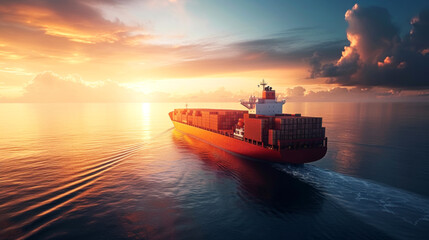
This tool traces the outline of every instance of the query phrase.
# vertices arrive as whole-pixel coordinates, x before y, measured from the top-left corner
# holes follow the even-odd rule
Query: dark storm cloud
[[[427,52],[429,45],[429,9],[425,9],[415,18],[411,21],[412,28],[409,35],[406,36],[406,40],[409,45],[409,47],[413,48],[413,50],[418,51],[426,50]]]
[[[348,10],[345,17],[349,24],[347,31],[347,37],[350,42],[349,46],[345,46],[341,56],[335,63],[331,63],[316,52],[310,60],[311,72],[311,77],[329,77],[328,83],[334,83],[349,86],[373,87],[375,86],[402,89],[429,89],[429,10],[424,10],[416,17],[411,20],[411,30],[406,36],[401,39],[398,28],[392,23],[391,18],[386,9],[375,7],[369,7],[365,8],[355,5],[352,10]]]
[[[326,59],[332,60],[340,56],[341,56],[338,52],[342,49],[346,41],[342,40],[318,42],[313,42],[310,40],[316,37],[311,33],[314,32],[314,28],[310,27],[306,28],[291,29],[285,32],[273,35],[272,37],[260,39],[237,42],[230,45],[228,47],[239,51],[243,54],[251,54],[264,53],[268,59],[276,59],[282,61],[304,61],[311,57],[315,51]],[[295,34],[298,30],[299,34]],[[311,36],[304,36],[309,34]]]
[[[347,87],[337,87],[326,90],[314,91],[308,90],[301,86],[297,86],[292,88],[287,88],[285,92],[285,97],[287,101],[308,102],[316,101],[318,102],[322,101],[337,102],[350,102],[359,101],[357,102],[367,101],[371,102],[378,101],[427,101],[429,95],[424,91],[419,92],[413,91],[396,91],[383,88],[369,88],[363,89],[356,87],[351,88]]]
[[[340,52],[346,41],[330,41],[319,43],[309,43],[298,37],[273,37],[247,41],[242,41],[234,43],[221,47],[218,55],[225,55],[224,53],[231,53],[230,55],[223,57],[204,58],[182,62],[177,64],[167,66],[156,69],[156,73],[166,77],[192,77],[223,73],[236,72],[249,70],[274,69],[286,69],[304,66],[313,53],[317,50],[324,59],[334,60],[340,56]]]

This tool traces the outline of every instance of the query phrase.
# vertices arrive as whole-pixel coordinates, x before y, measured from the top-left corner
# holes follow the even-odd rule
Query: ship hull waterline
[[[283,149],[279,150],[271,149],[261,146],[256,145],[237,139],[214,132],[172,120],[173,123],[176,129],[181,132],[195,137],[198,139],[208,142],[210,144],[225,150],[251,158],[270,162],[300,164],[312,162],[316,161],[324,157],[327,151],[327,147],[300,149]]]

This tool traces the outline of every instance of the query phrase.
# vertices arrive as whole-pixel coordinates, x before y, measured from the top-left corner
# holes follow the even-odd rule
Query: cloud
[[[124,80],[131,81],[161,78],[152,69],[185,61],[189,58],[204,55],[204,47],[198,44],[181,45],[157,44],[151,40],[155,37],[140,23],[125,23],[107,14],[107,9],[121,9],[122,4],[132,4],[133,1],[107,0],[63,0],[59,1],[51,0],[5,0],[0,2],[0,70],[0,78],[6,85],[15,86],[23,83],[25,79],[18,79],[10,70],[6,72],[4,67],[20,69],[28,73],[41,72],[50,70],[63,74],[74,72],[92,81],[110,79],[120,82]],[[149,11],[151,6],[147,6],[148,9],[142,9]]]
[[[39,74],[32,80],[25,85],[23,95],[15,99],[3,99],[3,101],[30,102],[217,102],[221,101],[226,102],[236,101],[243,97],[228,91],[224,88],[220,88],[215,90],[206,92],[202,91],[195,94],[177,95],[167,92],[154,92],[146,94],[124,86],[112,81],[88,82],[76,75],[68,75],[64,77],[52,72],[44,72]]]
[[[238,94],[228,91],[224,88],[220,88],[212,91],[201,91],[194,94],[177,95],[171,92],[162,92],[158,91],[152,92],[146,94],[136,90],[131,87],[127,87],[111,80],[94,82],[90,82],[83,80],[79,75],[70,75],[62,76],[48,70],[47,72],[40,73],[25,85],[22,90],[22,96],[13,98],[0,96],[0,102],[231,102],[243,98],[243,93]]]
[[[80,76],[74,75],[61,76],[52,72],[44,72],[39,74],[25,85],[22,96],[15,98],[0,97],[0,102],[237,102],[241,99],[247,98],[253,93],[247,92],[238,92],[230,91],[225,88],[221,88],[211,91],[200,91],[193,94],[189,94],[177,95],[177,93],[164,91],[153,92],[145,94],[134,89],[110,80],[106,81],[90,82],[83,80]],[[309,91],[305,88],[301,86],[287,89],[283,92],[277,90],[277,94],[281,97],[285,96],[288,101],[367,101],[392,100],[411,100],[418,101],[429,100],[429,91],[397,91],[386,89],[379,89],[373,88],[369,89],[337,87],[328,90],[314,91]]]
[[[291,97],[303,97],[306,90],[305,88],[301,86],[299,86],[292,88],[288,88],[286,91],[286,96]]]
[[[101,12],[98,8],[101,5],[119,5],[122,1],[114,0],[63,0],[59,1],[49,0],[4,0],[0,6],[0,21],[9,23],[22,25],[29,29],[36,31],[41,31],[48,35],[61,37],[69,39],[70,41],[86,43],[107,42],[116,42],[128,37],[131,32],[139,30],[139,28],[127,26],[119,21],[110,21],[104,18]]]
[[[324,77],[329,78],[328,83],[333,83],[348,86],[373,87],[386,87],[398,89],[428,89],[429,87],[429,42],[429,10],[424,10],[415,18],[411,22],[411,31],[403,38],[400,37],[398,28],[392,23],[391,18],[386,9],[378,7],[361,7],[356,4],[353,8],[347,11],[345,15],[345,19],[349,24],[347,31],[347,38],[349,42],[349,46],[345,46],[341,57],[333,63],[328,61],[316,52],[310,60],[311,72],[311,77],[315,78],[320,77]]]
[[[0,78],[3,85],[18,88],[28,80],[27,76],[40,72],[51,70],[64,76],[68,73],[78,73],[85,81],[78,77],[54,77],[69,82],[62,85],[77,89],[74,93],[58,94],[59,101],[77,101],[81,98],[88,101],[122,101],[122,97],[128,101],[143,101],[157,97],[137,94],[119,83],[141,83],[163,79],[167,81],[188,81],[192,83],[198,81],[220,86],[216,79],[232,78],[239,82],[265,77],[283,86],[298,82],[306,77],[308,58],[312,66],[311,76],[315,78],[322,77],[330,78],[328,82],[343,85],[368,87],[375,86],[390,86],[394,88],[405,89],[401,74],[409,79],[408,88],[419,88],[414,79],[427,69],[420,66],[427,64],[420,59],[427,59],[429,52],[427,45],[427,14],[422,13],[413,20],[411,33],[401,39],[396,28],[391,22],[387,12],[380,8],[360,12],[360,7],[350,10],[348,20],[350,24],[349,33],[350,46],[344,47],[346,40],[321,42],[323,31],[320,27],[290,29],[275,35],[269,35],[262,38],[229,42],[227,40],[238,36],[221,37],[185,42],[186,36],[179,41],[157,41],[157,36],[151,35],[144,25],[133,23],[135,16],[123,16],[119,12],[132,8],[140,11],[122,12],[130,15],[151,10],[155,3],[159,7],[182,4],[182,0],[172,4],[150,0],[140,4],[127,4],[131,1],[111,0],[3,0],[0,5]],[[37,78],[24,97],[29,101],[46,98],[55,101],[48,89],[54,90],[55,84],[48,88],[47,83]],[[214,95],[205,98],[215,100],[216,96],[224,93],[204,92],[203,96]],[[306,79],[306,84],[320,83],[326,79]],[[105,85],[97,86],[90,84],[91,81],[99,81]],[[366,24],[366,19],[371,22],[380,21],[378,25]],[[386,78],[393,79],[389,84],[384,83]],[[195,92],[207,87],[194,87]],[[193,98],[205,101],[201,95]],[[45,94],[38,93],[42,89],[46,90]],[[189,99],[189,95],[178,99]],[[95,94],[91,99],[90,93]],[[114,17],[121,17],[122,21]]]
[[[164,37],[151,32],[144,23],[134,23],[134,16],[122,16],[120,10],[139,7],[142,12],[165,7],[169,9],[167,5],[181,5],[181,0],[173,4],[152,0],[140,2],[113,0],[3,0],[0,5],[0,63],[11,68],[19,68],[29,73],[39,72],[50,70],[63,74],[74,72],[91,81],[110,79],[117,81],[134,81],[168,79],[178,79],[211,76],[230,76],[237,73],[261,71],[265,71],[264,76],[283,73],[283,77],[296,69],[295,76],[305,77],[306,60],[317,50],[325,59],[334,59],[344,44],[344,40],[319,43],[313,41],[315,35],[320,34],[316,27],[291,29],[281,33],[257,39],[227,42],[221,37],[186,42],[182,39],[178,41],[172,38],[167,41],[157,41]],[[3,71],[0,76],[7,84],[16,86],[19,82],[12,75]],[[249,73],[244,79],[263,73]],[[123,21],[116,19],[115,16],[120,16]],[[20,83],[25,81],[19,79]],[[160,11],[165,13],[170,11]]]
[[[23,96],[14,101],[25,102],[121,102],[125,101],[129,102],[145,100],[144,95],[130,89],[121,86],[115,82],[111,81],[95,82],[87,82],[83,80],[78,76],[74,75],[70,75],[63,77],[51,72],[45,72],[39,74],[25,86]]]
[[[343,47],[345,41],[329,41],[321,43],[309,43],[297,36],[291,36],[287,37],[279,36],[273,36],[275,37],[235,42],[221,46],[214,44],[193,46],[194,50],[198,50],[199,57],[153,69],[153,73],[165,78],[176,77],[193,77],[214,75],[219,74],[259,70],[270,69],[276,69],[285,70],[303,67],[316,50],[320,53],[327,59],[333,59],[338,56],[337,52]]]
[[[429,100],[429,91],[422,91],[418,92],[414,91],[398,91],[382,88],[363,88],[355,87],[351,88],[341,87],[336,87],[326,90],[315,91],[307,90],[301,86],[286,89],[286,97],[287,101],[298,102],[312,102],[316,101],[321,102],[363,102],[386,101],[425,101]]]

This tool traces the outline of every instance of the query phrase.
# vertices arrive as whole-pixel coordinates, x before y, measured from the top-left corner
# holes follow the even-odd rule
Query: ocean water
[[[429,103],[286,103],[284,112],[323,117],[328,139],[328,153],[322,160],[302,166],[266,163],[251,160],[229,153],[174,130],[167,113],[186,104],[158,103],[113,104],[79,103],[55,104],[0,104],[0,239],[413,239],[429,239]],[[190,103],[189,107],[201,107],[241,109],[237,103]]]

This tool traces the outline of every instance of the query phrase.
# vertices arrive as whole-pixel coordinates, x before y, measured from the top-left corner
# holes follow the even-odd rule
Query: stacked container
[[[303,139],[307,139],[324,138],[324,128],[322,128],[322,118],[304,117],[289,116],[287,117],[276,117],[275,122],[275,129],[279,131],[279,135],[277,140],[284,140]]]
[[[262,116],[258,116],[251,114],[244,114],[244,128],[245,126],[244,137],[245,139],[254,140],[258,142],[262,142],[266,143],[268,139],[269,122],[269,117]]]
[[[202,109],[176,109],[173,113],[173,120],[202,128],[216,131],[223,130],[232,131],[237,123],[239,118],[243,118],[243,116],[246,111],[224,110]]]
[[[254,141],[265,144],[274,145],[305,140],[318,141],[325,138],[325,129],[322,125],[322,118],[308,117],[303,117],[299,114],[285,114],[274,116],[270,116],[249,114],[245,111],[224,110],[202,109],[176,109],[173,113],[173,120],[194,126],[215,131],[229,131],[234,130],[235,126],[240,118],[244,118],[244,138],[248,141]]]

